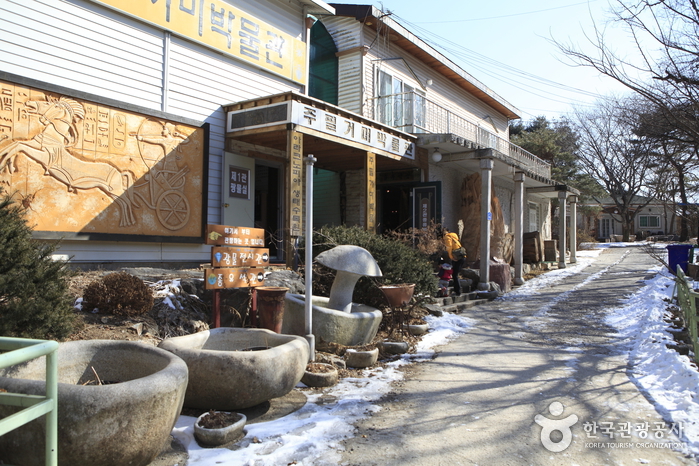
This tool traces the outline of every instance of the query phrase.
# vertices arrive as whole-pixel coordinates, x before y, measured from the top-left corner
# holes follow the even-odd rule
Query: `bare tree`
[[[653,153],[646,140],[637,137],[628,115],[634,110],[628,101],[610,98],[601,101],[591,110],[576,110],[572,120],[579,138],[580,147],[578,153],[580,164],[587,173],[605,188],[616,208],[608,212],[615,221],[621,223],[624,241],[629,241],[633,228],[636,214],[654,198],[650,182],[655,179]],[[598,197],[594,198],[601,205],[605,203]]]
[[[588,37],[592,50],[588,53],[576,45],[553,41],[561,51],[579,65],[591,67],[620,83],[653,104],[658,114],[693,141],[699,141],[699,34],[699,7],[696,0],[615,0],[615,6],[609,26],[619,26],[626,31],[635,47],[635,53],[630,56],[623,56],[616,52],[616,42],[607,39],[606,29],[597,26]]]
[[[659,199],[663,199],[672,210],[674,214],[679,215],[680,227],[680,241],[686,241],[689,237],[689,224],[691,207],[690,196],[696,195],[696,173],[699,166],[699,145],[691,138],[687,138],[685,134],[668,121],[664,115],[652,109],[640,112],[635,132],[641,137],[645,138],[651,145],[662,170],[657,170],[656,190]]]

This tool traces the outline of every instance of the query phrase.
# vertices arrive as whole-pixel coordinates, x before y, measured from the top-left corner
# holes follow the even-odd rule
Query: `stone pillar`
[[[514,285],[521,285],[524,283],[523,274],[523,236],[524,230],[523,226],[524,220],[524,185],[525,175],[522,171],[514,174],[515,188],[514,217],[515,223],[514,240],[515,248],[514,252],[515,272]]]
[[[566,201],[567,191],[558,191],[559,207],[559,259],[558,268],[566,268],[565,258],[566,254]]]
[[[570,225],[570,263],[573,264],[577,262],[576,256],[577,244],[577,196],[569,196],[570,206],[570,216],[571,220]]]
[[[371,152],[367,152],[365,160],[366,192],[366,200],[364,225],[366,230],[375,233],[376,231],[377,208],[376,203],[376,154]]]
[[[489,289],[490,275],[490,225],[492,217],[492,212],[490,212],[492,192],[492,179],[493,159],[480,159],[481,179],[481,221],[480,244],[480,276],[479,289]]]

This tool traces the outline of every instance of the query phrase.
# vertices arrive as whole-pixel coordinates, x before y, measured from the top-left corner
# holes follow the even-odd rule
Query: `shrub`
[[[75,325],[75,317],[72,300],[69,291],[69,281],[72,274],[65,261],[53,260],[52,255],[57,248],[56,244],[43,243],[33,240],[31,229],[26,223],[24,208],[17,205],[0,187],[0,335],[12,337],[40,339],[63,339],[72,333]]]
[[[422,293],[432,295],[436,293],[437,281],[433,272],[433,265],[424,254],[397,239],[368,232],[359,227],[324,227],[314,233],[313,242],[314,246],[313,257],[322,252],[339,245],[349,244],[358,246],[367,250],[377,262],[383,274],[380,278],[363,277],[358,281],[354,291],[353,301],[376,307],[385,307],[387,303],[377,285],[386,284],[415,283],[415,295]],[[313,293],[319,295],[327,297],[336,273],[316,263],[314,267]]]
[[[97,309],[103,313],[125,316],[136,316],[145,314],[151,310],[154,302],[152,291],[141,279],[125,272],[112,273],[92,282],[85,288],[83,296],[83,309]]]
[[[594,247],[593,245],[597,242],[595,238],[587,231],[580,229],[576,230],[576,245],[577,249],[590,249]]]

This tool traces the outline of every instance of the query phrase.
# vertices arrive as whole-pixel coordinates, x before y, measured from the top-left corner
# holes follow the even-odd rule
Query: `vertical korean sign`
[[[376,209],[376,154],[367,151],[366,162],[366,220],[365,222],[367,231],[375,231],[376,227],[376,218],[377,214]]]
[[[303,185],[302,181],[303,169],[303,158],[302,154],[303,146],[303,137],[301,133],[294,131],[290,131],[288,144],[290,157],[289,170],[289,203],[290,207],[289,216],[290,237],[301,236],[302,232],[302,226],[303,210],[302,206],[303,198]]]

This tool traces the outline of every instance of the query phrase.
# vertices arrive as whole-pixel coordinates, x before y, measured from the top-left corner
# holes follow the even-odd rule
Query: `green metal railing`
[[[25,362],[46,355],[46,396],[11,393],[4,392],[0,394],[0,404],[25,408],[20,411],[0,420],[0,437],[5,434],[41,416],[46,414],[46,432],[45,465],[50,466],[56,466],[58,462],[57,433],[58,433],[57,390],[58,375],[56,350],[58,349],[58,343],[53,341],[0,337],[0,351],[8,351],[0,354],[0,369]]]
[[[699,336],[696,301],[699,297],[699,293],[693,290],[688,280],[681,267],[677,265],[677,272],[675,280],[676,284],[677,302],[681,309],[685,327],[687,328],[691,339],[691,343],[695,362],[699,363]]]

